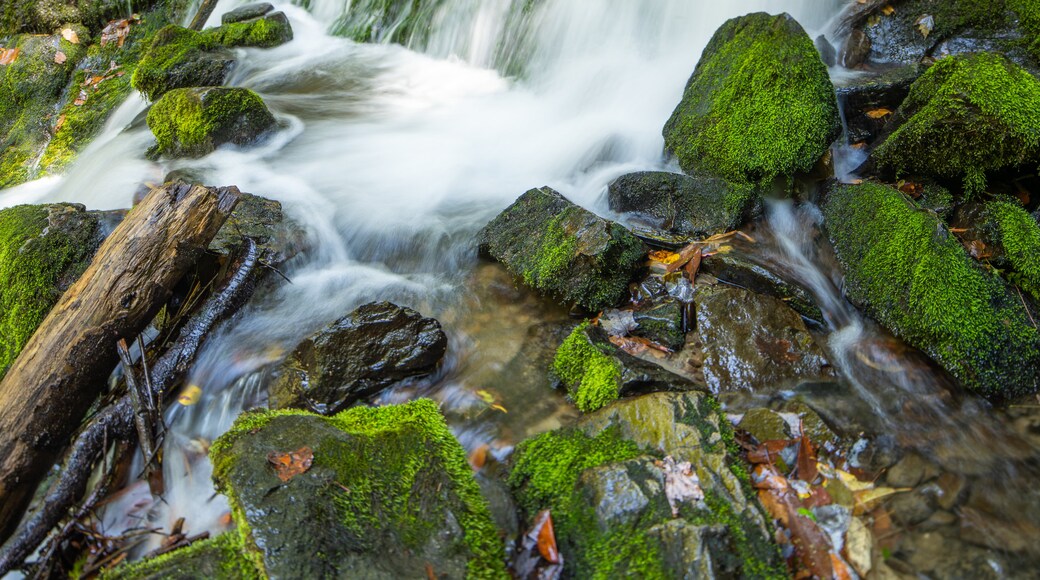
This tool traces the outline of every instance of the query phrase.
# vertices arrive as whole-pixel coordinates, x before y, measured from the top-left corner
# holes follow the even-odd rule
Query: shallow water
[[[789,10],[813,33],[838,12],[841,0],[736,1],[710,4],[680,0],[548,0],[522,18],[519,0],[454,0],[432,12],[429,35],[404,46],[356,43],[329,33],[342,27],[346,0],[309,0],[308,8],[275,2],[289,16],[296,34],[292,43],[270,50],[244,49],[230,83],[258,91],[278,117],[282,129],[262,146],[245,150],[223,149],[199,160],[157,164],[142,158],[152,138],[139,118],[147,105],[135,96],[126,102],[66,175],[37,181],[0,194],[0,204],[74,200],[94,209],[126,207],[142,182],[157,181],[171,169],[192,168],[214,184],[229,184],[282,202],[287,213],[306,228],[310,250],[285,270],[292,282],[257,301],[209,340],[189,380],[204,390],[198,404],[171,409],[165,462],[167,494],[152,510],[151,523],[164,527],[183,515],[189,533],[221,529],[226,503],[213,492],[205,449],[242,411],[263,401],[264,366],[276,361],[302,338],[368,300],[390,299],[441,319],[452,339],[449,357],[439,375],[385,395],[391,401],[421,394],[440,399],[462,441],[469,449],[486,442],[503,455],[522,437],[566,423],[573,412],[540,376],[517,375],[515,366],[531,353],[521,349],[532,328],[546,322],[566,323],[567,313],[516,287],[500,268],[477,261],[473,234],[527,188],[548,184],[590,210],[607,215],[603,193],[608,181],[629,171],[664,169],[660,129],[674,107],[705,43],[724,19],[756,10]],[[1012,432],[975,398],[957,393],[918,355],[884,336],[840,297],[840,282],[812,233],[819,216],[809,206],[796,210],[780,203],[762,227],[774,240],[745,250],[813,291],[827,317],[827,349],[844,377],[842,394],[815,393],[850,401],[867,437],[887,436],[896,450],[916,449],[935,458],[946,471],[968,474],[983,486],[1006,481],[1035,458],[1034,447]],[[110,530],[126,523],[126,508],[110,509]],[[221,0],[210,22],[216,24],[221,13],[245,2]],[[1026,496],[1013,489],[998,513]],[[490,408],[488,395],[507,412]],[[853,164],[838,165],[843,177]]]

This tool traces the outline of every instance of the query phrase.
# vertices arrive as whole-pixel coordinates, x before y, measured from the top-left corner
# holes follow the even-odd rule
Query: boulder
[[[841,127],[837,104],[828,72],[811,39],[794,19],[785,13],[774,17],[762,12],[728,20],[716,33],[704,50],[681,101],[664,127],[665,147],[677,158],[685,173],[704,172],[736,181],[765,182],[777,177],[810,171],[840,133]]]
[[[22,205],[0,210],[0,378],[14,361],[45,316],[61,295],[85,270],[105,235],[101,213],[86,212],[83,206],[67,204],[50,205]]]
[[[221,18],[222,25],[247,21],[262,17],[273,11],[275,7],[271,4],[266,2],[259,2],[245,5],[238,7],[223,14]]]
[[[788,282],[771,271],[736,252],[719,253],[703,258],[699,271],[713,276],[719,280],[730,285],[747,289],[755,293],[770,296],[781,300],[805,318],[820,324],[824,322],[823,315],[811,294],[800,286]]]
[[[222,47],[214,36],[174,25],[170,25],[157,32],[149,48],[133,73],[132,86],[152,101],[156,101],[168,91],[179,88],[217,86],[222,85],[233,67],[235,60],[233,53]]]
[[[961,206],[955,215],[953,225],[965,230],[961,235],[970,253],[974,252],[973,257],[986,260],[1002,273],[1006,279],[1040,301],[1040,227],[1031,215],[1016,201],[1004,198],[993,201],[968,203]]]
[[[775,546],[771,544],[764,517],[754,500],[744,464],[727,447],[734,444],[733,433],[711,395],[688,393],[659,393],[623,400],[579,420],[574,426],[543,434],[518,445],[509,481],[529,522],[542,510],[550,508],[566,577],[588,578],[597,577],[783,577],[784,569]],[[677,498],[669,480],[693,483],[694,477],[704,497]],[[689,472],[682,469],[683,462],[690,462]]]
[[[267,265],[278,266],[296,255],[304,246],[306,233],[297,223],[285,215],[279,202],[251,194],[243,193],[234,209],[209,246],[209,250],[225,256],[231,255],[244,244],[247,238],[257,242],[261,253],[259,258]]]
[[[629,355],[612,344],[603,329],[587,322],[578,326],[564,341],[556,353],[552,365],[552,371],[566,389],[577,407],[585,413],[595,411],[621,397],[660,391],[674,391],[703,390],[704,386],[665,370],[657,365]]]
[[[166,93],[148,112],[147,121],[157,142],[152,154],[174,157],[198,157],[208,154],[221,145],[229,144],[241,146],[253,144],[276,127],[276,120],[259,96],[250,90],[241,88],[208,87],[203,88],[175,89]]]
[[[695,237],[706,237],[738,228],[751,213],[757,199],[754,189],[748,185],[734,184],[719,178],[705,177],[691,177],[683,174],[649,171],[624,175],[613,181],[608,188],[608,201],[611,210],[621,213],[633,213],[636,219],[646,222],[654,228],[672,234]]]
[[[1027,165],[1035,166],[1040,160],[1040,81],[1000,54],[980,53],[942,59],[920,77],[911,87],[909,95],[886,126],[884,138],[872,154],[871,161],[883,175],[902,177],[919,175],[960,181],[968,194],[979,194],[986,189],[987,173]]]
[[[328,418],[301,411],[268,411],[243,414],[226,434],[215,441],[210,452],[217,487],[228,499],[246,551],[265,576],[273,578],[316,578],[339,577],[391,578],[435,576],[485,578],[506,578],[503,547],[464,452],[432,401],[418,400],[404,405],[375,408],[354,408]]]
[[[875,183],[833,186],[825,208],[825,222],[845,275],[845,289],[850,300],[906,342],[919,348],[969,388],[986,397],[1001,398],[1035,392],[1040,384],[1040,335],[1031,323],[1020,299],[998,276],[979,267],[936,215],[914,205],[898,190]]]
[[[198,541],[188,546],[162,555],[126,565],[121,565],[103,572],[105,580],[194,580],[200,578],[206,578],[212,580],[258,580],[265,578],[246,555],[243,548],[241,535],[236,532],[228,532],[215,538]]]
[[[293,39],[293,31],[286,15],[282,12],[274,12],[258,18],[224,24],[218,28],[207,30],[205,34],[211,35],[218,43],[226,47],[245,47],[270,48],[284,44]]]
[[[625,296],[628,284],[640,270],[646,258],[646,250],[642,243],[622,226],[603,219],[569,201],[549,187],[530,190],[488,224],[478,235],[481,253],[502,262],[512,273],[537,290],[594,311],[614,305]]]
[[[895,112],[909,94],[911,84],[924,72],[924,68],[917,65],[907,65],[876,72],[871,72],[849,76],[836,82],[836,92],[845,117],[847,138],[850,143],[863,143],[872,144],[883,129],[888,119],[884,111]]]
[[[300,407],[326,414],[335,413],[364,398],[372,396],[399,381],[432,373],[446,352],[447,338],[437,320],[423,317],[416,311],[386,302],[365,304],[320,331],[300,344],[277,371],[275,380],[271,387],[271,405],[275,408]]]
[[[708,387],[715,393],[734,390],[773,391],[801,381],[832,377],[833,371],[822,350],[815,342],[798,313],[778,299],[729,286],[698,284],[696,295],[696,335],[703,349],[703,371]]]

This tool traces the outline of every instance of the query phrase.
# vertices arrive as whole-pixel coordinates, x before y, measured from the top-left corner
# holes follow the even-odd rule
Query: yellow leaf
[[[488,391],[483,389],[475,391],[475,394],[480,398],[487,404],[493,404],[495,401],[495,396]]]
[[[66,28],[61,31],[62,37],[67,41],[73,44],[79,44],[79,39],[78,35],[75,30],[70,28]]]
[[[680,260],[680,254],[662,250],[654,251],[649,254],[649,258],[653,261],[668,265]]]
[[[857,515],[870,511],[881,500],[894,494],[907,492],[912,490],[912,488],[894,488],[880,487],[856,492],[856,505],[853,513]]]
[[[508,413],[507,409],[501,405],[500,405],[496,403],[490,405],[491,408],[499,411],[503,413]]]
[[[190,385],[184,389],[178,397],[178,403],[184,406],[190,406],[195,404],[201,399],[202,389],[196,385]]]
[[[864,482],[859,480],[852,474],[836,468],[835,472],[838,477],[846,486],[850,491],[857,492],[874,489],[872,482]]]
[[[872,119],[880,119],[887,116],[892,114],[891,110],[884,108],[880,108],[872,110],[866,112],[866,116]]]
[[[889,4],[884,6],[881,10],[881,11],[884,15],[889,16],[893,14],[895,12],[895,8]]]

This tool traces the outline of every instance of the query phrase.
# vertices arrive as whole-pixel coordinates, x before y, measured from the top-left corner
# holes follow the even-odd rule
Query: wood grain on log
[[[176,283],[188,272],[227,218],[240,196],[238,189],[170,184],[153,189],[102,244],[89,267],[53,308],[0,383],[0,542],[8,537],[47,470],[53,465],[72,434],[79,428],[89,406],[101,392],[118,359],[115,344],[120,339],[133,339],[143,330],[169,298]]]

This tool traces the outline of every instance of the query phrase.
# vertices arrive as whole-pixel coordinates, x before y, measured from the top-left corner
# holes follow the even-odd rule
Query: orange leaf
[[[803,427],[803,432],[801,437],[797,462],[798,478],[811,484],[818,476],[816,453],[809,438],[805,433]]]
[[[685,271],[690,282],[693,285],[696,281],[696,277],[702,261],[702,252],[695,252],[693,256],[685,266]]]
[[[72,44],[79,44],[80,40],[76,31],[70,28],[66,28],[61,31],[61,34],[64,39]]]
[[[293,477],[301,474],[309,470],[313,461],[313,452],[310,447],[305,446],[296,451],[285,453],[281,453],[273,451],[268,454],[268,460],[274,467],[277,475],[283,482],[287,482]]]
[[[537,530],[537,547],[539,552],[544,559],[551,563],[556,564],[560,563],[559,553],[555,537],[551,514],[549,510],[543,510],[538,516],[535,526]]]
[[[66,119],[66,115],[62,114],[57,119],[55,126],[55,132],[59,131],[62,127],[64,124]]]
[[[489,445],[483,444],[470,453],[468,460],[471,467],[474,471],[478,471],[483,468],[486,462],[489,449]]]
[[[54,58],[54,62],[58,64],[64,64],[67,60],[67,56],[61,51],[57,51]]]
[[[879,108],[877,109],[870,110],[865,113],[868,118],[875,119],[880,119],[892,114],[891,110],[884,108]]]
[[[81,106],[85,104],[89,95],[83,90],[81,90],[77,97],[72,103],[76,106]]]
[[[11,49],[0,49],[0,65],[8,65],[14,63],[18,56],[20,52],[20,48],[15,48]]]

